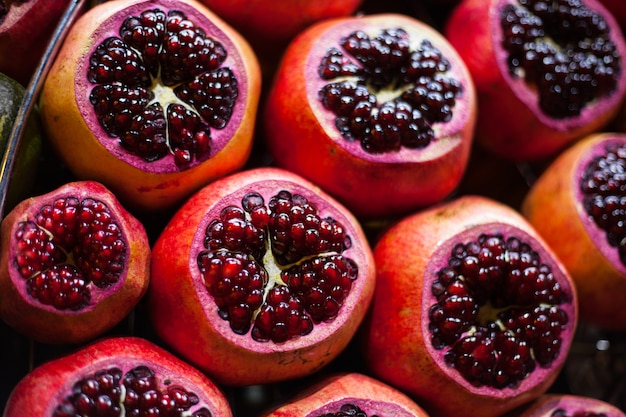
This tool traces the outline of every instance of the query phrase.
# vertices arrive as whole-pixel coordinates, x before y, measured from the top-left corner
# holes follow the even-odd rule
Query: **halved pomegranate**
[[[134,1],[103,2],[89,10],[76,22],[65,40],[45,82],[41,96],[42,119],[51,142],[71,171],[79,178],[97,180],[108,186],[129,206],[150,211],[173,207],[204,184],[241,168],[250,156],[256,111],[260,92],[260,71],[256,57],[245,39],[203,5],[193,0]]]
[[[223,384],[238,385],[269,383],[308,375],[322,368],[341,352],[355,333],[370,303],[374,286],[375,268],[370,247],[359,224],[350,212],[312,183],[288,171],[274,168],[256,168],[231,175],[205,186],[180,208],[158,238],[153,250],[153,260],[148,302],[153,325],[158,335],[175,351]]]
[[[374,248],[377,276],[374,300],[363,331],[362,344],[366,362],[373,375],[409,393],[433,416],[457,415],[483,417],[498,416],[543,394],[556,379],[566,359],[577,324],[578,315],[576,291],[566,270],[540,236],[522,216],[510,207],[487,198],[466,195],[405,217],[385,232]]]
[[[572,276],[577,287],[579,298],[581,319],[608,329],[617,330],[626,330],[626,312],[623,307],[623,301],[626,296],[626,187],[626,133],[597,133],[584,138],[561,154],[545,169],[526,195],[522,205],[522,212],[534,227],[548,243]]]
[[[403,14],[374,14],[328,20],[309,27],[291,42],[284,55],[269,93],[263,117],[268,147],[277,164],[309,179],[337,198],[359,217],[381,217],[395,215],[442,200],[454,190],[463,175],[471,146],[476,109],[473,83],[463,61],[443,36],[427,24]]]
[[[228,402],[220,388],[199,371],[153,343],[139,337],[112,337],[102,339],[40,365],[27,374],[13,389],[4,410],[4,417],[33,417],[40,416],[61,417],[94,416],[127,417],[136,416],[201,417],[231,417],[232,413]]]
[[[445,35],[465,61],[475,82],[480,110],[476,127],[476,141],[497,155],[510,159],[527,161],[551,157],[577,140],[606,126],[616,113],[626,94],[626,73],[623,60],[626,55],[626,45],[620,27],[611,14],[596,0],[463,0],[452,12],[445,26]]]
[[[373,417],[382,416],[405,417],[428,417],[427,413],[409,397],[400,391],[367,375],[355,372],[329,375],[314,383],[290,400],[263,415],[265,417],[284,417],[288,416],[309,417],[317,416],[322,417]]]
[[[0,230],[0,316],[8,325],[36,341],[47,343],[81,343],[99,336],[116,325],[126,317],[144,295],[148,288],[151,250],[144,226],[120,204],[116,197],[103,185],[90,181],[79,181],[66,184],[48,193],[27,199],[20,203],[3,219]]]

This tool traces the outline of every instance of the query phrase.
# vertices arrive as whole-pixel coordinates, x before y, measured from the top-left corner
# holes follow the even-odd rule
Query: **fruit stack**
[[[274,0],[120,0],[86,1],[0,1],[0,68],[2,87],[0,130],[10,189],[2,191],[0,238],[0,398],[5,416],[167,416],[224,417],[314,416],[625,417],[626,407],[626,309],[626,152],[626,7],[621,0]],[[28,92],[36,96],[24,130],[15,130],[15,117]],[[66,8],[79,6],[64,30],[54,31]],[[5,143],[19,138],[19,152],[7,153]]]

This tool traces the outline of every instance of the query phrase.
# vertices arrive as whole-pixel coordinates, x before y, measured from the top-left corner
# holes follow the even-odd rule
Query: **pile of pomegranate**
[[[626,417],[626,89],[626,7],[621,0],[237,0],[0,0],[0,74],[37,92],[29,123],[36,122],[44,150],[8,174],[19,193],[0,206],[0,406],[4,417],[183,417],[360,417]],[[0,99],[13,107],[0,115],[0,145],[12,134],[19,95]],[[78,6],[65,31],[55,29],[67,8]],[[24,164],[37,179],[23,182]]]

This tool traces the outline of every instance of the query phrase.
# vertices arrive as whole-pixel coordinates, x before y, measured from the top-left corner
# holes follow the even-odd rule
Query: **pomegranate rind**
[[[505,51],[498,45],[503,36],[500,24],[499,12],[505,4],[514,3],[514,0],[462,0],[453,10],[445,24],[444,33],[449,42],[455,47],[467,65],[475,83],[478,99],[479,112],[476,124],[475,141],[495,155],[517,161],[535,161],[553,156],[581,138],[604,127],[614,118],[626,96],[626,72],[622,71],[617,82],[616,90],[611,94],[594,101],[584,108],[579,116],[559,120],[548,117],[539,109],[536,93],[521,79],[512,79],[508,74]],[[585,4],[591,9],[600,12],[611,29],[610,35],[622,59],[626,59],[626,43],[615,19],[597,0],[585,0]]]
[[[395,14],[376,14],[327,20],[310,26],[290,42],[280,63],[267,98],[263,119],[267,145],[277,164],[314,182],[340,201],[359,218],[372,218],[396,215],[443,200],[459,183],[465,171],[473,138],[476,110],[474,87],[468,70],[457,53],[440,33],[428,25],[411,17]],[[318,89],[327,83],[316,74],[318,66],[328,47],[338,44],[340,38],[360,29],[374,36],[381,29],[400,27],[407,31],[413,44],[427,38],[451,62],[452,68],[448,74],[463,83],[463,94],[456,102],[450,122],[433,124],[436,139],[422,150],[403,149],[397,152],[375,155],[365,152],[358,141],[351,142],[342,137],[335,125],[335,116],[323,107],[318,98]],[[356,191],[367,183],[367,193]]]
[[[353,372],[327,375],[298,394],[289,401],[276,407],[263,415],[263,417],[311,417],[329,414],[335,415],[343,404],[349,403],[359,406],[367,416],[380,415],[403,417],[429,417],[423,408],[408,396],[395,388],[365,374]]]
[[[73,25],[52,65],[41,92],[40,101],[42,121],[53,148],[77,178],[100,181],[114,191],[125,204],[136,209],[150,212],[173,208],[204,185],[227,174],[241,169],[247,162],[252,150],[254,128],[261,86],[260,66],[254,52],[246,40],[219,17],[195,0],[134,0],[130,1],[102,3],[84,13]],[[224,64],[232,67],[237,77],[240,94],[228,126],[223,130],[212,129],[213,144],[210,158],[182,170],[176,168],[171,155],[155,163],[141,162],[141,158],[102,143],[116,143],[116,139],[110,137],[98,123],[89,100],[89,94],[93,85],[88,82],[86,71],[90,54],[105,37],[116,34],[125,16],[155,7],[181,10],[205,28],[208,36],[214,36],[228,48],[228,57]]]
[[[364,0],[298,0],[287,2],[279,0],[274,1],[262,0],[241,0],[235,1],[213,0],[202,0],[206,5],[254,42],[259,38],[265,42],[286,42],[312,24],[327,19],[351,15],[357,10]]]
[[[51,416],[56,406],[67,396],[71,394],[72,384],[81,378],[105,367],[118,366],[125,372],[137,365],[146,365],[158,372],[158,378],[167,377],[175,384],[179,384],[198,395],[200,402],[208,407],[214,417],[232,417],[232,412],[226,398],[220,388],[211,380],[195,368],[154,343],[142,338],[131,336],[120,336],[100,339],[38,366],[23,377],[13,389],[8,399],[4,412],[3,417],[32,417]]]
[[[375,281],[375,269],[371,249],[360,225],[350,212],[318,187],[297,175],[281,169],[266,167],[239,172],[209,184],[191,197],[175,214],[159,236],[153,248],[151,283],[147,298],[151,320],[157,333],[172,349],[207,373],[222,385],[237,386],[277,382],[309,375],[321,369],[342,352],[356,332],[372,299]],[[357,263],[360,272],[334,321],[318,323],[310,334],[282,343],[253,341],[250,332],[245,335],[234,334],[228,323],[217,315],[217,306],[204,285],[197,263],[197,255],[203,249],[202,241],[209,219],[217,218],[222,208],[231,203],[239,205],[245,192],[260,191],[267,199],[282,189],[300,193],[317,205],[320,217],[330,216],[341,222],[352,241],[352,247],[341,253]]]
[[[584,169],[593,158],[605,152],[604,148],[609,142],[626,143],[626,134],[605,132],[587,136],[563,152],[547,167],[533,184],[523,200],[521,210],[523,214],[548,243],[572,276],[579,295],[580,319],[609,329],[620,330],[626,329],[626,312],[623,307],[623,297],[626,293],[626,266],[620,261],[617,250],[606,243],[606,233],[596,225],[583,206],[580,188],[580,183]]]
[[[27,85],[38,63],[57,24],[71,0],[48,0],[41,2],[34,0],[22,2],[9,2],[9,11],[0,25],[0,71],[21,83]]]
[[[74,344],[89,341],[105,333],[123,320],[142,298],[149,288],[151,249],[146,231],[142,223],[123,207],[111,191],[99,183],[91,181],[79,181],[66,184],[51,192],[24,200],[9,212],[0,225],[0,318],[17,331],[41,343],[64,344]],[[62,197],[93,198],[105,203],[123,234],[127,245],[124,268],[117,283],[104,290],[91,289],[91,301],[85,308],[78,310],[58,310],[34,300],[26,291],[26,281],[14,267],[14,260],[16,255],[15,232],[20,222],[33,219],[33,215],[39,212],[43,205],[52,203],[56,199]]]
[[[374,247],[374,257],[377,267],[375,296],[361,333],[363,351],[368,368],[374,376],[408,393],[432,416],[460,415],[482,417],[495,417],[532,400],[547,391],[562,369],[573,338],[578,318],[578,308],[576,291],[565,268],[551,252],[545,241],[519,213],[509,206],[481,196],[466,195],[405,217],[385,231]],[[533,249],[540,254],[542,261],[550,265],[562,288],[572,295],[570,303],[559,305],[568,315],[569,327],[561,333],[562,344],[560,353],[549,368],[535,370],[515,388],[498,389],[487,387],[478,388],[467,383],[462,376],[444,363],[442,351],[435,351],[431,347],[428,312],[431,305],[429,272],[433,270],[434,255],[440,256],[439,263],[447,261],[450,252],[441,252],[454,236],[471,234],[475,239],[482,231],[501,231],[505,236],[522,231],[520,238],[531,238]]]
[[[600,415],[608,417],[626,417],[625,413],[615,406],[602,400],[595,398],[577,395],[565,394],[545,394],[527,406],[521,409],[515,416],[520,417],[551,417],[553,412],[558,409],[565,410],[570,415],[575,415],[576,412],[585,411],[596,415]]]

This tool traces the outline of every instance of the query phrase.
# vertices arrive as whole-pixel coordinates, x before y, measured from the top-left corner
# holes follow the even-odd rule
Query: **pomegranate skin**
[[[310,25],[322,20],[350,15],[357,11],[363,0],[321,0],[316,1],[308,0],[299,0],[288,2],[277,0],[273,1],[263,0],[248,1],[244,0],[233,1],[217,0],[202,0],[206,5],[244,34],[247,38],[259,43],[262,47],[264,42],[286,42]]]
[[[327,20],[311,26],[297,36],[288,46],[278,68],[267,98],[263,119],[267,145],[277,165],[299,174],[319,185],[345,205],[359,218],[376,218],[396,215],[440,201],[453,191],[463,176],[471,148],[476,110],[473,84],[465,66],[457,54],[440,34],[424,23],[407,16],[392,14],[375,14]],[[463,97],[456,102],[452,121],[435,125],[436,138],[425,149],[403,149],[378,155],[364,151],[359,142],[346,140],[335,126],[335,116],[323,107],[318,98],[318,89],[327,82],[318,82],[317,66],[329,46],[338,44],[340,38],[358,29],[370,33],[390,27],[400,27],[407,30],[412,42],[428,38],[452,64],[451,75],[463,83]],[[366,184],[367,192],[359,191]]]
[[[235,173],[206,186],[190,198],[174,215],[157,240],[153,248],[151,283],[147,296],[151,320],[158,335],[172,349],[220,383],[229,386],[239,386],[282,381],[312,374],[325,366],[345,348],[357,330],[373,297],[375,270],[371,250],[356,219],[342,206],[316,186],[299,176],[279,168],[263,167]],[[269,194],[284,189],[298,190],[319,207],[320,213],[324,212],[341,221],[352,241],[352,248],[343,253],[355,261],[360,272],[334,321],[317,323],[310,333],[282,343],[267,342],[261,343],[252,339],[251,334],[237,335],[230,328],[228,322],[218,317],[216,304],[203,283],[196,258],[202,247],[209,210],[216,216],[227,203],[239,204],[245,190],[252,191],[258,188]]]
[[[611,143],[626,143],[626,135],[622,133],[612,133],[605,132],[590,135],[567,149],[552,162],[533,184],[523,201],[521,210],[523,214],[548,243],[570,273],[575,283],[579,297],[581,319],[609,329],[620,330],[626,329],[626,313],[623,307],[623,295],[626,295],[626,266],[620,261],[617,250],[606,243],[606,233],[597,226],[587,214],[583,205],[580,189],[580,184],[585,167],[594,157],[602,154],[605,145]]]
[[[153,366],[171,378],[171,382],[182,385],[187,389],[193,389],[203,403],[207,405],[214,417],[232,417],[232,412],[225,396],[216,384],[196,369],[159,346],[145,339],[131,336],[120,336],[100,339],[62,356],[39,365],[19,381],[12,391],[5,407],[3,417],[30,417],[51,416],[55,407],[63,398],[71,393],[72,383],[83,376],[106,366],[120,366],[126,371],[132,364]]]
[[[75,22],[50,70],[41,92],[40,105],[43,125],[53,147],[63,161],[77,178],[100,181],[111,189],[129,208],[149,212],[171,209],[203,185],[243,167],[250,156],[261,82],[259,63],[253,50],[245,39],[205,6],[194,0],[135,0],[106,2],[90,9]],[[99,124],[88,97],[91,86],[86,76],[90,53],[108,36],[120,36],[115,31],[119,29],[127,10],[140,11],[157,7],[182,10],[192,19],[211,26],[206,35],[217,37],[227,50],[228,56],[224,64],[233,68],[238,78],[239,97],[233,108],[232,118],[225,129],[211,129],[213,143],[210,157],[200,162],[195,161],[184,169],[179,169],[169,157],[156,162],[146,162],[114,145],[116,139],[110,137]]]
[[[340,407],[345,404],[358,405],[367,416],[383,415],[399,417],[429,417],[426,412],[408,396],[392,387],[364,374],[358,373],[343,373],[329,375],[314,383],[290,401],[264,414],[263,417],[300,417],[319,416],[328,414],[333,415],[339,412]]]
[[[515,210],[494,200],[479,196],[466,195],[405,217],[387,230],[378,241],[374,249],[374,257],[377,267],[377,277],[375,295],[372,306],[360,333],[365,360],[372,375],[408,393],[432,416],[460,415],[482,417],[499,416],[537,397],[547,391],[558,375],[564,364],[577,322],[577,300],[575,290],[564,267],[550,252],[545,243],[528,222]],[[532,241],[531,245],[552,268],[554,275],[558,275],[562,287],[570,289],[570,303],[563,307],[569,318],[569,328],[561,333],[562,341],[560,353],[548,367],[537,366],[513,388],[496,388],[485,385],[476,387],[446,363],[441,352],[432,346],[429,314],[431,282],[428,277],[447,264],[453,244],[476,238],[479,233],[493,233],[497,231],[509,235],[516,235],[525,242]],[[433,258],[438,254],[446,258]]]
[[[0,24],[0,71],[21,83],[27,85],[38,63],[57,24],[71,0],[30,0],[23,2],[10,2],[9,10],[4,20]]]
[[[618,22],[623,31],[626,26],[626,8],[623,2],[619,0],[600,0],[600,4],[601,2],[607,10],[608,9]]]
[[[508,75],[504,49],[499,47],[503,36],[499,21],[498,11],[512,0],[463,0],[454,8],[445,24],[444,32],[446,37],[457,50],[466,63],[475,82],[479,109],[475,137],[476,142],[498,156],[517,161],[534,161],[551,157],[569,145],[585,136],[601,129],[608,124],[618,111],[626,93],[626,74],[622,71],[615,91],[610,95],[597,99],[582,110],[580,115],[559,120],[548,116],[538,108],[536,93],[520,79],[514,80]],[[619,26],[612,15],[596,0],[585,0],[585,4],[591,9],[599,11],[612,29],[611,36],[622,59],[626,56],[626,46]]]
[[[0,231],[0,316],[10,327],[40,343],[65,344],[74,344],[86,342],[99,336],[111,329],[127,316],[147,291],[149,282],[151,249],[145,229],[141,222],[126,210],[109,190],[101,184],[91,181],[80,181],[66,184],[51,192],[24,200],[11,210],[2,221]],[[94,198],[106,204],[122,232],[127,244],[125,265],[119,281],[106,289],[100,290],[92,290],[91,300],[87,306],[79,310],[59,310],[49,305],[45,305],[32,298],[27,292],[24,278],[19,275],[15,265],[16,248],[15,235],[17,228],[22,221],[33,218],[43,205],[51,203],[59,197]]]
[[[587,412],[594,416],[617,417],[622,417],[626,416],[623,411],[611,404],[595,398],[576,395],[560,394],[544,394],[527,406],[521,409],[517,413],[512,413],[510,417],[549,417],[553,416],[553,412],[560,409],[566,411],[568,416],[575,416],[577,412]]]

